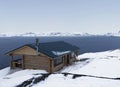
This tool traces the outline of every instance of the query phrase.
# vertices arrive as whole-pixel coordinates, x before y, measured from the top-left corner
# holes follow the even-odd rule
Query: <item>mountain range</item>
[[[3,33],[5,34],[1,33],[0,36],[1,37],[12,37],[16,36],[21,37],[29,37],[42,36],[120,36],[120,31],[116,33],[112,33],[100,34],[95,34],[83,33],[75,32],[77,33],[72,33],[64,32],[66,33],[60,32],[56,32],[42,33],[37,33],[39,32],[36,33],[32,32],[28,32],[20,34],[8,33]]]

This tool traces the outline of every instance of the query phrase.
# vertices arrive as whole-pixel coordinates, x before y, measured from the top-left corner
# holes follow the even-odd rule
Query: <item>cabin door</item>
[[[64,65],[69,65],[70,63],[70,55],[68,54],[62,58],[64,58]]]
[[[70,63],[70,55],[68,53],[67,58],[67,65],[71,64]]]

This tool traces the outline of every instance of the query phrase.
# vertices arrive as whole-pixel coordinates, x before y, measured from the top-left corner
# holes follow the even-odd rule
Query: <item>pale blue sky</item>
[[[93,34],[102,34],[108,32],[116,32],[120,30],[120,0],[0,0],[0,33],[4,33],[11,32],[15,33],[32,32],[85,32]]]

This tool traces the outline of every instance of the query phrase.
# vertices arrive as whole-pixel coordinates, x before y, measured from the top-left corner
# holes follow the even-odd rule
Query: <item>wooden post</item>
[[[53,71],[53,62],[50,58],[50,71],[48,72],[52,73]]]
[[[66,67],[67,63],[67,55],[65,55],[64,58],[64,64]]]
[[[13,69],[13,55],[9,55],[11,56],[10,64],[10,68]]]
[[[24,69],[24,54],[22,57],[22,69]]]

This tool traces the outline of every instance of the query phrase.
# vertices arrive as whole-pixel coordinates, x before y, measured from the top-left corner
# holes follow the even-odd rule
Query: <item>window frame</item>
[[[59,56],[55,58],[54,61],[54,66],[55,66],[59,65],[63,63],[63,56]]]

